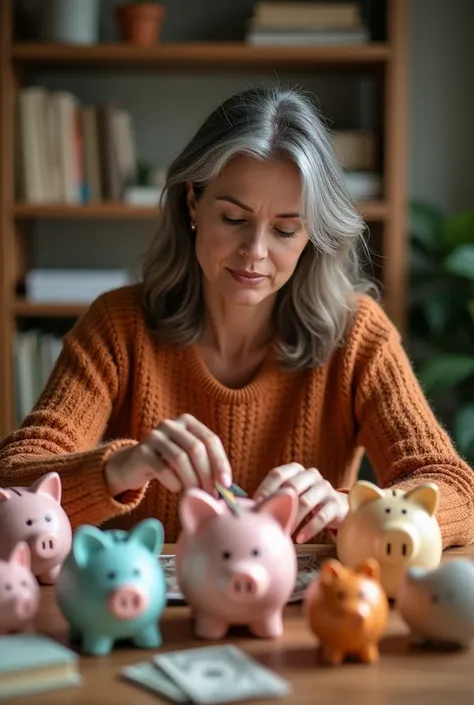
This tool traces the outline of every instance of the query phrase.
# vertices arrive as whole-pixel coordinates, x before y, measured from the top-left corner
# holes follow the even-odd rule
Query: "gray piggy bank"
[[[474,637],[474,562],[460,558],[451,560],[432,570],[425,570],[414,567],[407,570],[397,592],[396,607],[399,613],[410,629],[415,644],[419,646],[450,646],[466,648]]]

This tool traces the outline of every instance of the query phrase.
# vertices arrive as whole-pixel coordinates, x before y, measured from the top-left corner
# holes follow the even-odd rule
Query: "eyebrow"
[[[222,201],[227,201],[236,205],[244,210],[248,212],[253,213],[252,209],[235,198],[229,195],[225,195],[221,196],[217,196],[215,200]],[[287,213],[278,214],[274,217],[279,218],[300,218],[301,214],[297,212]]]

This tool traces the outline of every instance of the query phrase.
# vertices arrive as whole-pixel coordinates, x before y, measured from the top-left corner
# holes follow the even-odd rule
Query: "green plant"
[[[440,210],[430,204],[416,201],[410,204],[410,300],[410,348],[417,375],[425,391],[450,432],[460,452],[469,460],[474,460],[474,210],[465,211],[447,219]]]

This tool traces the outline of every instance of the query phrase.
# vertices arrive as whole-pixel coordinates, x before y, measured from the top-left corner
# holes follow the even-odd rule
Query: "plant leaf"
[[[474,244],[467,244],[457,247],[444,261],[444,265],[447,270],[462,277],[466,277],[470,279],[474,279]]]
[[[419,380],[427,393],[434,394],[453,388],[463,382],[474,374],[474,356],[462,355],[450,355],[442,354],[425,362],[418,373]]]
[[[460,213],[453,217],[445,221],[444,228],[444,236],[448,251],[450,251],[461,245],[472,243],[474,243],[474,210],[469,210]]]
[[[444,225],[444,218],[442,212],[433,205],[419,201],[412,201],[409,206],[410,231],[412,240],[415,241],[428,251],[436,251],[442,249],[444,245],[444,235],[443,231]]]
[[[466,303],[466,308],[468,311],[473,321],[474,321],[474,300],[471,300]]]
[[[472,459],[474,452],[474,403],[462,407],[455,416],[453,426],[455,440],[461,453],[467,457]]]
[[[431,331],[439,335],[444,331],[449,320],[453,309],[452,299],[441,291],[432,293],[423,303],[423,311]]]

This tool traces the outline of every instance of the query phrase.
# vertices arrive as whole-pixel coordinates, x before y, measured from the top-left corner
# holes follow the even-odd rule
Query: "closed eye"
[[[275,228],[276,232],[277,232],[284,237],[289,237],[287,238],[293,237],[296,235],[296,231],[286,231]]]
[[[224,214],[222,214],[221,217],[222,222],[232,225],[237,225],[241,223],[246,222],[245,219],[232,219],[227,216]]]

